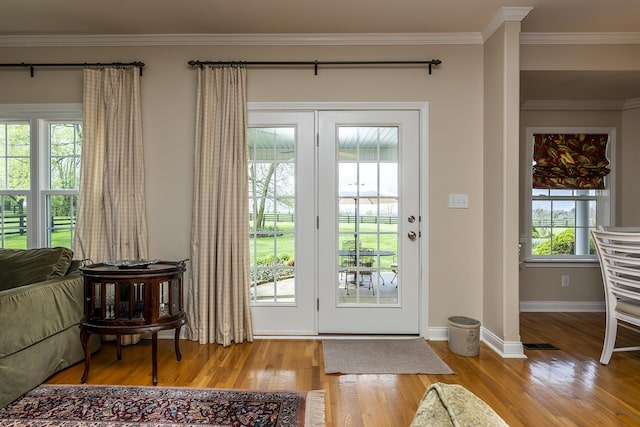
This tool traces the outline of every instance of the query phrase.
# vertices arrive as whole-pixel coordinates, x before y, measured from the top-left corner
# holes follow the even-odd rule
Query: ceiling
[[[502,7],[534,7],[522,24],[522,32],[639,32],[640,2],[635,0],[359,0],[93,0],[2,0],[2,11],[0,15],[0,35],[56,34],[180,34],[297,33],[425,33],[482,32]]]
[[[522,23],[522,33],[640,33],[640,0],[314,0],[33,0],[1,0],[0,21],[0,36],[42,36],[204,34],[303,34],[384,34],[481,33],[487,29],[503,7],[533,7]],[[606,72],[546,71],[522,73],[522,99],[582,99],[599,100],[640,98],[640,72]]]

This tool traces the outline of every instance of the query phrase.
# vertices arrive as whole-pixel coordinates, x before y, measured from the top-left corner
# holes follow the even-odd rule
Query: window
[[[52,247],[57,246],[72,247],[77,207],[82,139],[81,106],[70,107],[54,105],[50,107],[22,106],[18,108],[0,107],[0,247],[22,249],[32,247]]]
[[[531,173],[527,174],[527,191],[530,195],[528,213],[527,258],[531,260],[566,260],[595,259],[595,249],[590,232],[598,226],[611,224],[613,170],[609,161],[612,157],[614,131],[610,129],[528,129],[527,135],[529,143],[527,160]]]
[[[248,147],[250,238],[251,304],[268,303],[295,303],[295,240],[296,236],[295,217],[296,196],[295,191],[295,144],[296,136],[294,127],[250,127],[247,132]]]

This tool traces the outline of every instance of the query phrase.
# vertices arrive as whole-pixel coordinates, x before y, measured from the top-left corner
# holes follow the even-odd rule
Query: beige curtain
[[[83,93],[83,140],[77,222],[74,245],[75,258],[85,258],[96,262],[125,259],[144,259],[148,257],[148,238],[146,220],[144,168],[139,81],[139,67],[124,68],[85,69]],[[123,336],[122,343],[138,342],[137,336]]]
[[[192,272],[187,305],[187,338],[202,343],[217,343],[227,346],[234,342],[253,341],[253,335],[249,295],[248,200],[248,181],[246,135],[246,69],[242,67],[201,67],[197,72],[196,130],[194,164],[194,200],[192,220],[191,253]]]

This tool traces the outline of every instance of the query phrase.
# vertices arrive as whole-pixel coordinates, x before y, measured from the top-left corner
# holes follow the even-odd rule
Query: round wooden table
[[[120,336],[150,332],[152,341],[152,373],[153,385],[157,385],[157,331],[175,329],[175,354],[180,362],[179,337],[181,328],[186,322],[183,306],[182,287],[186,261],[141,261],[117,261],[85,265],[79,269],[84,279],[84,319],[80,324],[82,345],[85,353],[85,369],[80,382],[85,383],[89,373],[90,361],[89,334],[116,335],[117,360],[121,360]]]

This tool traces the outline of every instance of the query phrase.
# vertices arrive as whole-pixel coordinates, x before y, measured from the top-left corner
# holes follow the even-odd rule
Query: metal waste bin
[[[479,352],[479,334],[480,323],[479,321],[468,317],[460,316],[453,316],[448,318],[449,329],[448,346],[452,352],[462,356],[478,356]]]

